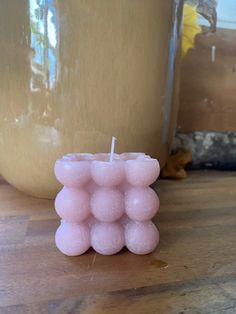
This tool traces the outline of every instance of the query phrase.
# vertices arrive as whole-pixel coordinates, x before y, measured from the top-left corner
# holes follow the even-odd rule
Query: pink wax
[[[125,177],[125,168],[124,161],[122,160],[116,159],[112,162],[106,161],[94,160],[91,164],[91,175],[94,182],[100,186],[109,187],[117,186],[122,183]]]
[[[159,177],[160,167],[158,161],[142,153],[133,153],[113,154],[110,160],[110,154],[102,153],[94,154],[68,154],[55,162],[55,174],[57,178],[64,186],[57,196],[55,202],[55,208],[62,221],[56,233],[56,245],[61,252],[69,256],[82,255],[91,245],[99,254],[110,255],[117,253],[125,246],[132,252],[136,254],[148,254],[156,248],[159,238],[158,230],[151,220],[159,209],[159,199],[155,192],[149,186]]]
[[[87,191],[82,189],[69,188],[65,187],[59,192],[55,200],[55,208],[58,215],[64,220],[73,223],[78,223],[83,221],[89,216],[90,212],[90,197]]]
[[[93,194],[99,187],[92,179],[84,188],[86,191],[92,195],[93,195]]]
[[[156,247],[159,241],[159,233],[153,222],[149,221],[147,222],[132,222],[128,223],[125,227],[125,239],[127,248],[132,252],[136,254],[146,254],[152,252]]]
[[[56,161],[54,171],[55,169],[55,175],[59,182],[68,187],[78,187],[83,186],[87,183],[88,183],[91,177],[90,172],[90,162],[93,158],[93,154],[70,154],[63,156],[63,158]]]
[[[87,219],[85,222],[90,229],[96,224],[99,222],[95,217],[91,214]]]
[[[157,212],[159,208],[159,199],[153,189],[152,189],[148,187],[133,187],[129,189],[125,195],[125,207],[126,213],[130,219],[132,219],[138,221],[145,221],[149,220],[153,218]]]
[[[118,189],[106,188],[100,188],[95,191],[91,198],[91,210],[94,216],[94,217],[103,222],[113,222],[117,220],[123,215],[124,211],[124,199],[123,195]]]
[[[94,250],[101,254],[106,255],[112,255],[118,252],[124,247],[125,241],[124,232],[120,224],[116,223],[99,223],[94,225],[91,229],[91,244]]]
[[[121,159],[126,160],[124,161],[129,160],[134,160],[141,157],[148,156],[143,153],[136,153],[130,152],[128,153],[123,153],[120,155]]]
[[[148,158],[144,158],[142,155],[141,158],[138,158],[134,160],[127,160],[126,163],[125,168],[126,174],[126,178],[129,183],[134,186],[148,186],[155,182],[160,172],[160,167],[159,163],[156,159]]]
[[[64,221],[62,221],[60,227],[57,229],[55,237],[56,244],[59,250],[66,255],[71,256],[75,256],[80,255],[87,251],[90,246],[91,241],[90,240],[90,231],[88,227],[84,224],[71,224]]]
[[[118,223],[119,222],[123,228],[131,221],[129,217],[125,214],[119,219]]]

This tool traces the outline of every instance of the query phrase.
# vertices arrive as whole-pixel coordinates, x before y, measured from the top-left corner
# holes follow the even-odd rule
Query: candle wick
[[[212,63],[214,63],[216,58],[216,46],[212,46],[212,52],[211,59]]]
[[[110,158],[110,162],[112,162],[114,158],[115,145],[116,139],[113,135],[112,138],[111,147]]]

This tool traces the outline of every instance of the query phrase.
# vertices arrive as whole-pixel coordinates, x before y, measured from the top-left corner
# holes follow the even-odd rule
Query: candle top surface
[[[82,187],[89,183],[91,180],[100,186],[110,187],[119,185],[126,181],[130,184],[137,186],[149,186],[158,178],[160,171],[160,166],[158,160],[150,157],[150,156],[143,153],[136,153],[126,153],[118,154],[114,153],[111,161],[110,157],[110,153],[99,153],[95,154],[83,153],[72,153],[64,155],[62,158],[57,160],[54,168],[55,174],[59,182],[68,187],[75,187],[77,188]]]
[[[77,162],[90,161],[90,162],[94,161],[109,162],[110,164],[110,153],[97,153],[93,154],[89,153],[68,153],[56,161],[65,162]],[[135,161],[133,160],[142,161],[150,161],[157,160],[152,158],[144,153],[134,152],[127,152],[129,153],[124,153],[120,154],[114,153],[114,158],[112,162],[119,161]]]

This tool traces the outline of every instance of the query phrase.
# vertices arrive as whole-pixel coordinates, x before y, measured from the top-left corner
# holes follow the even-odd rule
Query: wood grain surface
[[[189,313],[221,313],[225,314],[236,313],[236,173],[228,172],[191,172],[185,181],[159,181],[155,188],[161,198],[161,209],[155,220],[160,231],[161,241],[156,251],[152,254],[144,256],[136,256],[124,250],[117,255],[109,257],[99,255],[91,250],[79,257],[66,257],[57,250],[54,243],[54,234],[59,222],[54,210],[52,201],[33,198],[20,193],[1,179],[0,184],[0,313],[97,313],[174,313],[178,314]]]

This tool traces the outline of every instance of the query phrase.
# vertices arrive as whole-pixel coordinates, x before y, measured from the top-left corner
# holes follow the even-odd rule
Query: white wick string
[[[116,139],[113,135],[112,138],[111,147],[110,158],[110,162],[112,162],[114,158],[115,145]]]
[[[211,55],[211,59],[212,63],[214,63],[216,58],[216,46],[212,46],[212,50],[211,53],[212,51]]]

